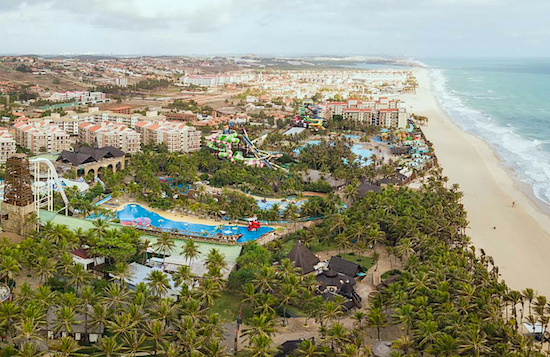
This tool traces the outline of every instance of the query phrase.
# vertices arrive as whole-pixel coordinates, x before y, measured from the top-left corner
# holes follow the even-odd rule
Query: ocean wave
[[[542,150],[547,142],[539,140],[533,140],[517,133],[517,129],[511,124],[501,125],[489,115],[478,110],[468,107],[458,93],[450,90],[448,81],[443,70],[431,68],[430,72],[435,95],[443,108],[452,120],[463,129],[481,138],[492,146],[503,160],[504,164],[513,168],[519,180],[523,181],[531,186],[536,197],[550,205],[550,152]]]

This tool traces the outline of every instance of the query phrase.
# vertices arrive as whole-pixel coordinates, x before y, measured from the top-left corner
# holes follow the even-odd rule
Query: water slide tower
[[[28,224],[29,220],[29,216],[35,212],[35,206],[33,196],[29,160],[26,154],[15,153],[10,155],[6,161],[5,174],[4,200],[1,205],[0,222],[2,228],[5,232],[9,232],[24,235],[34,228]]]

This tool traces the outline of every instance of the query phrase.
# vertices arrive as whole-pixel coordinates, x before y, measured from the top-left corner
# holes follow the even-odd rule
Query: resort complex
[[[465,205],[471,202],[445,174],[460,169],[475,177],[481,170],[440,166],[459,145],[434,145],[440,116],[424,109],[429,86],[426,70],[413,61],[372,59],[374,68],[360,68],[371,62],[337,58],[263,58],[250,55],[232,57],[54,57],[20,56],[0,57],[1,69],[24,73],[1,85],[0,162],[2,166],[0,225],[0,348],[4,356],[240,356],[244,357],[299,356],[542,356],[548,345],[548,305],[543,288],[507,284],[497,262],[484,250],[473,247]],[[495,239],[501,227],[490,221],[482,232]]]

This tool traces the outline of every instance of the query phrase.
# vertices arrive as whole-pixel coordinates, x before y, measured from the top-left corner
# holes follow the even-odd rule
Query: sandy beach
[[[488,144],[476,137],[463,131],[450,120],[430,91],[431,83],[427,70],[420,69],[415,72],[419,83],[419,88],[416,94],[402,96],[409,110],[416,114],[427,116],[430,122],[422,128],[426,136],[434,145],[435,151],[445,175],[449,177],[449,184],[458,183],[464,194],[463,203],[467,211],[470,224],[468,233],[477,249],[483,248],[487,254],[493,257],[500,270],[501,276],[512,289],[519,290],[526,288],[533,288],[541,294],[550,297],[550,284],[543,275],[550,270],[550,260],[547,255],[550,251],[550,219],[526,193],[525,186],[513,179],[513,173],[501,166],[500,160]],[[515,201],[515,208],[511,205]]]

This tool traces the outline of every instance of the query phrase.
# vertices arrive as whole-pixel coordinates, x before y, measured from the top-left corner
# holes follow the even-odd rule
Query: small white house
[[[79,249],[72,252],[73,258],[73,262],[79,264],[83,265],[86,270],[90,269],[94,267],[105,263],[105,258],[103,257],[89,257],[87,253],[89,249],[83,248]]]

